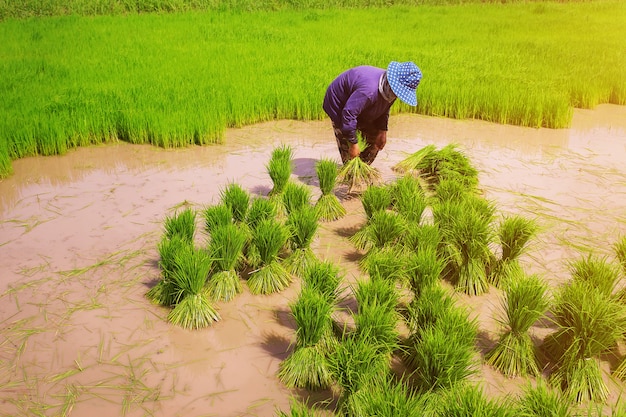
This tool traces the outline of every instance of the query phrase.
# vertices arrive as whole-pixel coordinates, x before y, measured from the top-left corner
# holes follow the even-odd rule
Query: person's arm
[[[357,91],[356,90],[348,99],[342,111],[342,135],[352,144],[357,144],[356,132],[357,126],[357,121],[358,117],[369,102],[369,98],[365,95]],[[358,151],[358,144],[356,148]]]

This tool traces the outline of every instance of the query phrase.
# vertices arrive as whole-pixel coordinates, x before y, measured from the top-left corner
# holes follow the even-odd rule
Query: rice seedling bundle
[[[383,211],[391,208],[391,195],[389,187],[382,185],[370,185],[365,190],[360,197],[367,219],[370,220],[373,214],[379,211]]]
[[[434,196],[438,201],[457,200],[463,199],[469,193],[473,192],[475,190],[469,190],[461,183],[453,179],[449,179],[445,178],[440,180],[434,187]]]
[[[502,400],[488,399],[481,388],[472,384],[459,384],[447,392],[442,395],[442,400],[439,404],[439,415],[449,417],[519,417],[515,410],[507,399]]]
[[[303,274],[302,278],[303,288],[310,288],[316,290],[325,297],[331,303],[335,303],[339,294],[339,285],[342,279],[339,273],[339,269],[336,265],[329,261],[318,261],[310,266],[307,271]]]
[[[416,335],[424,328],[432,327],[437,321],[440,318],[455,308],[453,298],[439,285],[434,285],[422,289],[419,296],[413,299],[407,308],[407,313],[406,322],[411,334]]]
[[[173,279],[176,288],[175,295],[175,307],[168,315],[168,320],[172,323],[187,329],[197,329],[206,327],[221,319],[217,311],[212,305],[205,288],[206,281],[210,271],[212,261],[204,251],[187,246],[176,254],[175,259],[176,266],[173,275]]]
[[[248,280],[248,286],[253,294],[268,294],[281,291],[288,287],[292,280],[292,276],[285,269],[279,261],[278,256],[280,251],[286,243],[288,238],[288,230],[274,219],[268,219],[260,221],[255,229],[252,238],[252,244],[257,248],[259,256],[259,267],[250,273]]]
[[[528,276],[521,272],[509,281],[506,287],[502,304],[504,317],[500,322],[505,328],[495,348],[486,355],[487,363],[497,368],[505,375],[509,377],[532,375],[537,377],[541,371],[538,364],[535,346],[528,332],[529,328],[548,310],[549,302],[547,296],[547,284],[535,275]]]
[[[294,352],[280,364],[278,376],[285,385],[292,388],[302,388],[315,390],[328,388],[332,381],[327,359],[323,348],[325,345],[320,343],[321,339],[332,335],[332,322],[331,315],[333,307],[325,296],[312,288],[303,288],[296,302],[291,305],[291,311],[297,325],[296,335],[297,341]]]
[[[292,154],[292,150],[290,146],[286,145],[279,146],[273,150],[267,166],[267,171],[273,183],[273,187],[269,194],[270,197],[282,195],[283,192],[290,179],[293,169]]]
[[[171,216],[166,217],[164,226],[165,228],[165,236],[170,239],[175,235],[179,236],[184,240],[190,243],[194,242],[195,228],[196,212],[190,208],[187,208]]]
[[[378,346],[381,353],[390,354],[398,347],[398,333],[397,329],[398,321],[398,315],[396,311],[399,296],[392,282],[382,280],[370,281],[359,281],[354,294],[358,304],[358,309],[357,313],[354,317],[356,328],[355,333],[356,337],[365,335],[375,341]]]
[[[205,231],[210,235],[213,230],[219,227],[228,225],[233,223],[233,218],[232,213],[229,207],[222,203],[205,208],[204,213],[205,227]]]
[[[240,228],[234,224],[231,224],[215,228],[211,236],[211,241],[208,250],[213,262],[212,274],[209,279],[207,287],[212,299],[216,300],[229,301],[244,290],[241,283],[239,275],[236,268],[243,256],[243,249],[247,239],[246,233]]]
[[[432,144],[429,144],[417,151],[408,156],[393,167],[397,171],[404,173],[409,171],[416,170],[418,166],[422,166],[424,158],[432,158],[431,154],[435,153],[437,150],[436,146]]]
[[[301,402],[296,400],[292,400],[289,413],[284,412],[280,410],[277,410],[276,417],[317,417],[322,415],[314,408],[310,408],[305,404]]]
[[[421,222],[424,211],[428,205],[427,199],[424,191],[421,186],[419,181],[416,177],[409,175],[405,175],[394,182],[390,187],[390,191],[392,202],[392,208],[401,215],[408,221],[418,225]]]
[[[386,310],[393,311],[398,307],[399,295],[393,282],[386,280],[369,280],[359,280],[356,285],[353,291],[356,300],[359,307],[359,309],[371,306],[383,306]]]
[[[490,283],[499,288],[503,277],[512,269],[519,269],[519,258],[526,250],[528,241],[537,234],[538,227],[535,221],[517,215],[513,215],[505,218],[500,224],[498,232],[498,238],[501,248],[501,256],[490,269],[489,278]]]
[[[310,205],[311,197],[311,190],[305,185],[300,183],[290,182],[285,187],[282,196],[282,201],[287,217],[292,212],[305,206]]]
[[[262,220],[275,219],[278,215],[277,205],[269,199],[261,197],[257,197],[252,200],[247,215],[246,223],[247,227],[245,229],[248,235],[244,248],[244,255],[247,265],[254,269],[258,267],[261,261],[258,249],[252,242],[252,237],[257,226]]]
[[[234,223],[243,223],[245,222],[250,202],[250,194],[242,188],[238,183],[229,183],[221,192],[221,202],[230,209]]]
[[[516,415],[520,417],[570,417],[574,416],[570,401],[563,396],[557,391],[550,388],[539,378],[535,387],[529,384],[524,389],[516,404]]]
[[[593,401],[604,401],[608,394],[608,389],[604,383],[598,361],[598,356],[613,348],[623,336],[626,324],[626,314],[623,306],[613,298],[608,297],[599,290],[581,281],[573,281],[562,287],[557,294],[551,310],[558,329],[544,340],[544,348],[555,360],[558,369],[552,374],[553,381],[562,387],[567,397],[576,402]]]
[[[613,246],[613,250],[616,256],[618,261],[622,268],[622,273],[626,275],[626,235],[617,241]]]
[[[590,254],[587,258],[584,258],[571,262],[570,267],[571,274],[574,281],[579,281],[588,285],[596,289],[609,298],[613,293],[620,278],[619,271],[617,267],[609,262],[606,258],[602,258]]]
[[[378,250],[374,251],[362,260],[361,265],[362,269],[369,275],[371,280],[377,280],[382,279],[394,283],[399,281],[401,282],[406,280],[407,264],[407,259],[409,255],[399,252],[398,248],[394,246],[388,246]]]
[[[438,226],[429,224],[424,224],[416,227],[412,226],[408,228],[401,238],[400,243],[402,247],[409,251],[424,250],[438,250],[441,242],[441,234]]]
[[[356,157],[346,162],[340,170],[337,180],[339,183],[348,185],[348,194],[361,194],[368,186],[376,184],[380,182],[382,178],[380,172],[375,168],[369,165],[360,158]]]
[[[300,277],[314,264],[319,261],[311,248],[311,244],[314,238],[318,228],[318,221],[317,212],[313,206],[305,205],[290,212],[286,221],[286,225],[290,233],[289,241],[291,248],[291,252],[288,257],[284,260],[284,264],[289,272]]]
[[[400,238],[406,229],[406,221],[395,212],[387,211],[378,211],[373,214],[369,222],[360,230],[348,239],[357,247],[357,249],[370,251],[373,248],[381,249],[385,246],[395,244]]]
[[[183,249],[180,249],[191,244],[178,235],[174,235],[171,239],[163,236],[158,245],[158,250],[160,257],[158,264],[161,274],[161,278],[157,284],[147,292],[147,297],[154,303],[164,306],[171,306],[175,304],[175,297],[176,287],[172,277],[176,267],[176,254]]]
[[[436,249],[426,247],[417,249],[416,251],[405,256],[405,266],[407,279],[414,295],[420,297],[424,289],[437,285],[442,275],[444,269],[445,263],[439,256]]]
[[[338,167],[335,161],[327,159],[321,159],[316,165],[316,172],[319,182],[321,194],[317,201],[315,206],[317,210],[320,220],[327,221],[332,221],[343,217],[347,212],[333,191],[337,182],[338,172]]]

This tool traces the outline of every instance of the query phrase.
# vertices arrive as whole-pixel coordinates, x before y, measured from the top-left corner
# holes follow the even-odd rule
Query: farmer
[[[398,62],[392,61],[386,69],[369,66],[359,66],[348,70],[339,75],[329,86],[326,92],[323,104],[323,108],[331,120],[341,158],[344,164],[352,158],[359,157],[368,164],[372,163],[381,149],[385,146],[388,127],[389,112],[392,105],[397,98],[412,106],[417,106],[416,90],[422,77],[421,70],[412,62]],[[368,146],[361,153],[357,141],[356,132],[360,131]]]

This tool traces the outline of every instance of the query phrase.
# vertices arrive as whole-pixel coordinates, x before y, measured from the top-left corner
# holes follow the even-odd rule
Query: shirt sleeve
[[[357,140],[356,136],[357,120],[358,117],[369,102],[369,98],[364,94],[356,90],[348,99],[342,111],[342,135],[351,143],[356,144]]]

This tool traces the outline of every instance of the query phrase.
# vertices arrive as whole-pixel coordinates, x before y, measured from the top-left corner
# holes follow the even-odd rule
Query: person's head
[[[421,80],[422,76],[421,70],[412,62],[400,62],[392,61],[387,68],[387,79],[392,90],[397,97],[404,102],[412,106],[417,106],[416,90]]]

